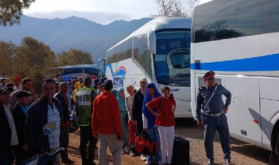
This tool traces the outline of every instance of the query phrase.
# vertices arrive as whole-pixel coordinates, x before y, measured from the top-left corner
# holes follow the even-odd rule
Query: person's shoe
[[[151,162],[147,161],[146,160],[145,165],[151,165]]]
[[[141,153],[140,159],[141,157],[141,160],[145,161],[146,160],[146,156],[142,154]]]
[[[214,165],[214,160],[210,159],[208,159],[207,164],[208,165]]]
[[[131,157],[135,157],[136,155],[134,152],[130,151],[130,155]]]
[[[129,153],[129,151],[126,146],[123,150],[124,153],[127,154]]]
[[[227,165],[231,165],[232,164],[230,160],[231,159],[224,159],[225,164]]]
[[[66,160],[62,160],[62,163],[67,164],[73,164],[75,162],[69,159],[64,159]]]

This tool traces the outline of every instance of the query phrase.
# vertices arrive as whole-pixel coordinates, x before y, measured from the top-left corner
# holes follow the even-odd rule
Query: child
[[[130,85],[126,87],[126,89],[130,96],[127,96],[125,100],[127,113],[128,113],[128,117],[129,131],[129,143],[130,145],[131,141],[134,137],[136,133],[136,128],[133,124],[132,117],[132,110],[134,94],[134,87],[131,85]],[[131,150],[130,152],[130,156],[132,157],[136,156]]]
[[[146,104],[147,109],[156,117],[157,117],[156,122],[156,124],[158,127],[160,137],[161,147],[161,157],[163,165],[169,165],[171,164],[173,149],[174,133],[175,129],[174,127],[175,123],[174,118],[174,112],[176,104],[174,98],[169,96],[171,96],[169,87],[166,86],[162,88],[162,93],[163,97],[160,97],[155,99],[151,101]],[[155,108],[159,111],[156,114],[153,110]]]

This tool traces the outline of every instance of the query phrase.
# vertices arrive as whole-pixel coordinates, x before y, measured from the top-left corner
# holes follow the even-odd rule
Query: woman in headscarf
[[[121,153],[127,153],[128,155],[129,151],[128,149],[129,141],[128,137],[129,135],[128,120],[126,108],[125,101],[124,88],[120,88],[118,89],[117,98],[119,106],[121,121],[122,128],[123,134],[123,152]]]
[[[142,109],[143,115],[143,130],[148,132],[149,135],[152,141],[156,141],[158,145],[158,152],[156,156],[156,159],[159,165],[161,165],[162,164],[161,159],[161,154],[160,139],[158,129],[156,125],[155,126],[156,117],[147,109],[146,104],[151,101],[159,97],[161,97],[161,95],[158,91],[154,83],[149,83],[147,86],[146,91],[146,95],[145,95]],[[147,159],[145,164],[149,165],[151,164],[153,160],[153,156],[147,156]],[[153,109],[154,112],[157,113],[157,109]]]
[[[117,97],[118,90],[114,89],[110,92],[116,97]]]

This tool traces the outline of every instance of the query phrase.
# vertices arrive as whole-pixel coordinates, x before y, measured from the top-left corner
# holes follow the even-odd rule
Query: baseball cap
[[[18,92],[16,96],[17,98],[28,97],[32,95],[34,95],[30,92],[25,90],[22,90]]]
[[[21,78],[19,77],[15,77],[13,81],[16,82],[17,81],[21,81]]]
[[[12,89],[6,86],[1,88],[0,89],[0,94],[3,93],[8,90],[8,91],[12,92]]]

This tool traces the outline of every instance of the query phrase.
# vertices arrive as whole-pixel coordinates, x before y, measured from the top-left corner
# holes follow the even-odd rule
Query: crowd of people
[[[7,165],[13,164],[20,165],[25,161],[32,157],[40,155],[46,152],[51,152],[63,147],[64,149],[61,153],[51,158],[54,165],[62,163],[67,164],[71,164],[75,162],[69,158],[67,150],[69,142],[69,130],[71,109],[76,109],[77,120],[76,124],[80,129],[80,150],[82,165],[94,165],[95,150],[98,141],[98,159],[100,165],[108,165],[107,150],[108,146],[113,156],[113,165],[121,165],[121,154],[130,154],[132,157],[140,155],[129,150],[129,145],[135,136],[140,134],[143,131],[147,132],[152,140],[157,142],[160,147],[158,153],[155,157],[158,164],[171,164],[172,148],[174,133],[174,121],[175,101],[170,95],[170,90],[167,86],[162,89],[162,96],[158,91],[154,83],[148,83],[144,77],[140,81],[140,89],[136,90],[131,84],[125,88],[114,89],[112,80],[98,79],[94,81],[89,77],[82,79],[78,79],[74,78],[70,83],[49,79],[44,79],[41,84],[42,95],[39,97],[34,91],[31,78],[23,78],[15,77],[12,83],[8,83],[6,78],[1,80],[0,95],[0,130],[6,134],[0,134],[0,164]],[[154,158],[147,155],[141,155],[141,158],[147,162],[144,164],[152,164]],[[125,89],[129,96],[125,97]]]
[[[148,165],[155,162],[160,165],[170,165],[172,161],[175,128],[174,114],[176,107],[176,102],[172,95],[168,86],[164,86],[159,93],[154,83],[148,83],[146,79],[142,78],[139,82],[140,89],[136,90],[133,85],[129,85],[125,88],[114,88],[112,81],[105,78],[93,80],[89,77],[82,79],[73,78],[70,83],[51,79],[44,79],[41,83],[41,96],[35,94],[32,80],[28,78],[15,77],[11,83],[5,78],[1,79],[0,94],[0,164],[3,165],[20,165],[25,161],[32,157],[40,155],[46,152],[53,152],[63,147],[65,149],[61,153],[51,157],[52,164],[57,165],[61,163],[68,164],[75,163],[68,157],[69,131],[71,110],[75,108],[77,117],[76,125],[80,127],[80,143],[79,147],[82,161],[82,165],[95,165],[94,159],[96,146],[98,141],[98,159],[100,165],[108,165],[107,146],[111,151],[114,165],[121,165],[121,154],[130,154],[131,157],[138,156]],[[229,130],[226,115],[231,99],[231,93],[221,85],[215,83],[214,72],[210,71],[204,75],[205,85],[198,89],[196,116],[198,126],[204,128],[205,139],[204,143],[209,165],[214,165],[213,142],[216,129],[219,133],[224,155],[225,164],[231,164],[229,136]],[[158,143],[158,151],[156,155],[144,155],[134,152],[129,149],[129,145],[133,140],[135,136],[139,135],[144,132],[147,133],[152,141]],[[226,96],[226,101],[224,104],[221,96]],[[129,95],[125,96],[125,90]]]

